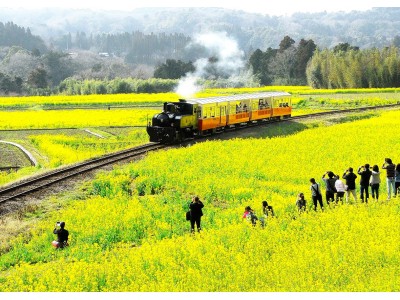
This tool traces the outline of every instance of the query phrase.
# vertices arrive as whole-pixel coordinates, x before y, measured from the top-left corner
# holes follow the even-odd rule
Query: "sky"
[[[223,1],[209,0],[113,0],[109,1],[89,0],[41,0],[37,1],[33,0],[18,0],[4,1],[4,3],[0,3],[0,7],[19,8],[36,8],[55,7],[81,9],[112,10],[120,10],[129,11],[141,7],[221,7],[242,10],[249,12],[255,12],[272,15],[289,15],[295,12],[320,12],[325,11],[329,12],[336,11],[367,10],[373,7],[392,7],[399,6],[398,0],[364,0],[360,1],[342,0],[272,0]]]

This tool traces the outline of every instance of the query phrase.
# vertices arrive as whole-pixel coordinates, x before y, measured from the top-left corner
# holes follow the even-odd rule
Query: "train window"
[[[226,108],[227,107],[224,106],[220,107],[220,114],[221,116],[225,116],[226,114]]]
[[[172,103],[168,103],[166,106],[166,111],[169,112],[174,113],[175,111],[175,105]]]
[[[215,107],[210,107],[210,117],[215,117]]]

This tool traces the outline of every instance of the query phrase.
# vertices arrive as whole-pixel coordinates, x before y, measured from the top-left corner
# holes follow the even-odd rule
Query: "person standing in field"
[[[389,158],[385,158],[385,162],[382,167],[382,169],[386,169],[386,174],[387,178],[386,183],[387,181],[387,200],[390,200],[391,196],[391,195],[392,190],[394,195],[395,191],[395,170],[396,166],[393,164],[391,159]]]
[[[304,194],[303,193],[299,193],[296,203],[296,205],[298,209],[299,214],[301,214],[301,213],[306,211],[306,201],[304,197]]]
[[[322,179],[325,183],[326,187],[326,200],[329,207],[330,203],[335,201],[335,194],[336,192],[335,183],[338,178],[337,174],[336,176],[332,171],[327,171],[323,174]],[[325,178],[326,175],[328,175],[328,178]]]
[[[395,174],[395,187],[394,194],[396,198],[397,195],[400,191],[400,163],[396,165]]]
[[[336,197],[336,202],[337,204],[339,200],[342,202],[343,205],[343,200],[345,192],[345,185],[341,179],[340,181],[339,177],[335,182],[335,187],[337,192]]]
[[[378,202],[379,196],[379,188],[381,180],[380,178],[380,174],[379,167],[376,165],[374,165],[372,169],[372,173],[370,181],[372,198],[377,200]]]
[[[203,215],[202,209],[204,205],[200,200],[198,196],[193,196],[192,201],[189,206],[190,211],[190,215],[191,231],[193,234],[195,231],[195,225],[196,223],[197,231],[200,232],[201,230],[201,218]]]
[[[311,184],[310,188],[314,205],[314,209],[316,212],[318,203],[320,204],[321,211],[322,209],[323,211],[323,206],[322,195],[320,187],[321,186],[317,183],[316,182],[314,178],[311,178],[310,180]]]
[[[357,175],[353,173],[353,168],[351,167],[349,167],[344,173],[342,177],[346,182],[346,186],[348,187],[345,187],[346,191],[346,202],[349,203],[349,196],[351,192],[353,196],[355,202],[357,202],[356,183],[355,183],[357,176]]]
[[[365,202],[368,203],[369,193],[369,186],[370,180],[372,173],[370,169],[369,170],[370,165],[369,164],[365,164],[365,165],[359,167],[357,173],[361,176],[360,183],[360,196],[362,204],[364,201],[364,191],[365,193]]]

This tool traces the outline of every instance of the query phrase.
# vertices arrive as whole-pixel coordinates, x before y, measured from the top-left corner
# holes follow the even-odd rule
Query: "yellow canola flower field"
[[[87,199],[75,199],[59,211],[50,214],[31,229],[28,235],[16,237],[10,250],[0,257],[0,291],[224,291],[231,292],[256,291],[260,292],[319,291],[400,291],[398,276],[400,272],[400,199],[396,198],[386,201],[385,172],[381,176],[380,201],[369,199],[369,204],[355,203],[326,207],[324,212],[314,212],[310,206],[309,177],[315,177],[320,183],[322,174],[329,169],[341,175],[350,165],[356,169],[366,163],[381,165],[385,157],[391,157],[395,163],[400,162],[398,131],[400,123],[400,111],[382,112],[378,117],[325,127],[306,128],[294,134],[271,138],[248,138],[200,143],[190,147],[153,153],[143,160],[107,174],[99,175],[90,188]],[[198,194],[205,204],[202,222],[203,232],[192,235],[184,216],[190,196]],[[253,227],[241,218],[245,206],[251,205],[261,218],[261,200],[267,200],[274,208],[277,217],[267,219],[265,229],[258,225]],[[71,246],[59,252],[51,248],[53,220],[65,220],[71,235]],[[298,192],[305,192],[309,212],[299,215],[294,205]],[[265,137],[269,134],[269,128],[265,126]]]
[[[18,97],[0,97],[0,102],[2,107],[7,107],[14,106],[21,107],[52,106],[56,107],[60,106],[83,105],[102,105],[106,106],[111,105],[143,104],[154,103],[162,103],[166,101],[175,101],[178,99],[178,95],[174,93],[161,93],[151,94],[145,93],[147,94],[118,94],[96,95],[75,95],[71,96],[67,95],[38,96]]]
[[[148,119],[150,121],[154,114],[159,112],[159,109],[114,109],[108,110],[104,109],[82,110],[68,110],[24,111],[0,111],[0,129],[4,130],[9,129],[39,129],[48,128],[52,129],[59,128],[77,128],[103,126],[145,126]]]

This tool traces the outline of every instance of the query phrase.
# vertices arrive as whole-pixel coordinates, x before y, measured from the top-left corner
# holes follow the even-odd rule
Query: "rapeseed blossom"
[[[369,198],[369,204],[355,203],[326,207],[324,212],[315,212],[308,206],[308,213],[299,215],[294,205],[297,193],[303,192],[310,205],[309,178],[314,177],[321,183],[321,176],[328,169],[340,174],[350,166],[355,168],[366,163],[381,165],[385,157],[391,157],[394,162],[400,162],[398,131],[400,112],[392,111],[371,118],[337,125],[307,128],[292,134],[269,138],[268,126],[259,138],[247,138],[224,141],[209,141],[184,148],[152,153],[143,160],[98,176],[92,183],[86,199],[77,199],[67,207],[52,213],[31,230],[29,236],[15,237],[11,250],[0,257],[0,291],[203,291],[240,292],[247,291],[269,292],[296,291],[400,291],[400,283],[397,279],[400,271],[400,203],[398,197],[387,201],[384,180],[381,185],[379,202]],[[193,194],[200,196],[205,205],[202,223],[203,233],[192,235],[183,215]],[[71,246],[61,251],[56,251],[50,247],[52,222],[55,218],[65,220],[71,236]],[[245,206],[250,205],[261,218],[261,203],[265,199],[272,205],[277,216],[266,220],[266,227],[252,226],[241,218]]]

